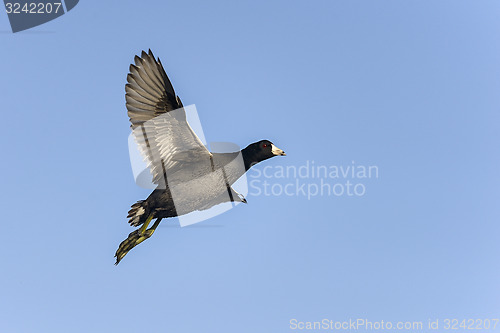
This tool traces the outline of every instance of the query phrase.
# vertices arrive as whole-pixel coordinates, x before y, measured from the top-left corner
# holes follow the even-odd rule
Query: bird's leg
[[[147,228],[153,217],[153,215],[150,215],[143,225],[129,234],[128,238],[121,242],[118,249],[115,254],[116,260],[116,266],[130,250],[147,239],[151,237],[161,220],[161,218],[158,218],[150,229]]]
[[[141,236],[136,242],[134,246],[139,244],[145,240],[151,237],[155,231],[162,219],[160,218],[158,218],[155,222],[152,227],[144,231],[141,235]]]
[[[153,214],[151,214],[139,229],[139,234],[143,234],[144,232],[147,228],[153,217]]]

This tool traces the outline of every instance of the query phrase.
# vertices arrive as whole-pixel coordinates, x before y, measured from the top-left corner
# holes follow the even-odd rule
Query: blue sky
[[[1,132],[2,170],[0,198],[3,226],[0,248],[1,275],[0,331],[8,332],[291,332],[289,320],[316,321],[326,318],[338,321],[361,318],[376,321],[418,321],[500,317],[499,211],[500,86],[499,1],[318,1],[224,2],[168,1],[79,3],[72,11],[50,23],[12,35],[6,14],[0,15],[0,51],[3,128]],[[248,195],[248,202],[208,221],[181,229],[176,220],[164,221],[152,238],[131,251],[116,268],[113,256],[118,245],[132,230],[125,218],[130,205],[150,192],[135,185],[128,157],[127,138],[130,132],[123,93],[128,67],[137,53],[150,47],[160,59],[185,105],[196,104],[207,141],[231,141],[243,146],[265,137],[287,152],[287,156],[266,161],[255,168],[299,167],[308,162],[329,166],[377,165],[379,177],[359,180],[367,189],[363,196]],[[296,179],[272,177],[266,181],[282,187]],[[306,185],[319,179],[301,179]]]

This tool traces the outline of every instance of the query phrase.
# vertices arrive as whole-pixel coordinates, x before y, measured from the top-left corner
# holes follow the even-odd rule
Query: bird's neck
[[[243,160],[244,161],[245,171],[247,171],[254,165],[268,158],[260,154],[255,154],[255,150],[250,147],[246,147],[241,151]]]

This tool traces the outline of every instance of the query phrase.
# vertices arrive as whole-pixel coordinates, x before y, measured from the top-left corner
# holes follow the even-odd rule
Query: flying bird
[[[138,201],[132,205],[127,217],[131,226],[139,228],[132,232],[119,246],[115,256],[117,265],[130,250],[152,236],[162,219],[179,216],[195,211],[202,211],[224,202],[246,202],[245,198],[230,186],[255,164],[275,156],[284,156],[286,152],[276,147],[270,140],[262,140],[251,144],[240,151],[225,153],[212,153],[206,148],[187,122],[182,102],[176,94],[159,58],[155,59],[151,49],[134,58],[135,65],[131,63],[125,87],[126,106],[130,120],[132,131],[141,153],[152,175],[156,188],[147,199]],[[155,219],[153,225],[148,229],[149,224]]]

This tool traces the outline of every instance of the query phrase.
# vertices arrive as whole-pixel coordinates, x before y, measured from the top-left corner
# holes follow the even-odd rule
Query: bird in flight
[[[131,64],[125,88],[126,106],[134,137],[152,175],[156,188],[147,198],[132,205],[127,217],[131,226],[139,228],[132,232],[119,246],[115,255],[117,265],[130,250],[152,236],[162,219],[179,216],[195,211],[202,211],[225,202],[246,202],[245,198],[231,187],[234,183],[238,179],[255,164],[275,156],[284,156],[285,152],[268,140],[262,140],[251,144],[240,151],[224,153],[212,153],[206,148],[187,122],[182,102],[176,94],[160,60],[155,58],[150,50],[134,58],[135,64]],[[148,229],[149,225],[154,218],[154,224]]]

